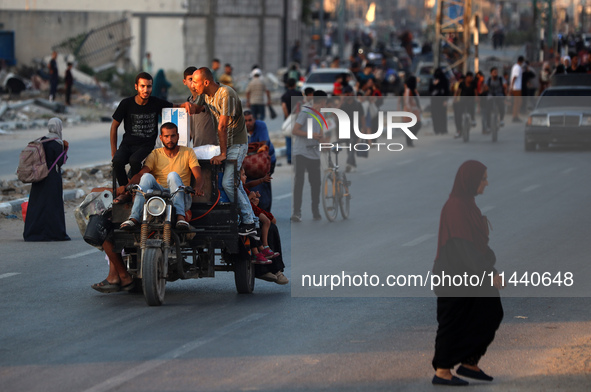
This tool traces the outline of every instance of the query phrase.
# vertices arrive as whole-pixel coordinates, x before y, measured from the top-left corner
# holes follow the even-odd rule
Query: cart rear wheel
[[[234,269],[234,273],[236,289],[239,294],[249,294],[253,292],[255,283],[255,273],[254,266],[251,262],[250,255],[244,243],[242,237],[239,241],[239,253],[230,255]]]

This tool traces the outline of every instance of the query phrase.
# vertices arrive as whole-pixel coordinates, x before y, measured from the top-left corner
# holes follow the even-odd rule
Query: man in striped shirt
[[[231,201],[235,201],[234,188],[234,164],[227,161],[236,160],[236,170],[239,172],[248,149],[247,138],[247,132],[241,102],[239,97],[235,90],[227,86],[216,83],[210,70],[206,66],[196,70],[193,74],[192,82],[195,93],[204,97],[204,101],[198,102],[191,109],[199,112],[204,109],[202,105],[206,105],[218,123],[217,128],[221,154],[210,159],[212,164],[220,164],[225,161],[224,174],[222,186]],[[256,231],[254,220],[254,214],[247,195],[240,180],[238,182],[237,195],[236,199],[240,213],[242,222],[239,228],[239,235],[253,235]]]

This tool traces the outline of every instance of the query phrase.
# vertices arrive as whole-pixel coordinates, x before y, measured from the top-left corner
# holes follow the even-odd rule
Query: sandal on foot
[[[120,287],[121,291],[130,291],[135,288],[135,281],[133,280],[128,284]]]
[[[113,204],[124,204],[130,202],[132,199],[131,194],[128,192],[126,192],[118,196],[113,200]]]
[[[120,225],[120,229],[125,230],[130,230],[134,229],[138,225],[137,221],[134,220],[136,219],[129,219],[125,221]]]
[[[177,230],[188,230],[190,226],[188,222],[184,220],[178,220],[175,227],[176,227]]]
[[[117,292],[121,290],[121,288],[120,284],[116,283],[111,283],[106,280],[108,279],[106,279],[101,282],[90,285],[92,286],[90,287],[102,293],[112,293]]]

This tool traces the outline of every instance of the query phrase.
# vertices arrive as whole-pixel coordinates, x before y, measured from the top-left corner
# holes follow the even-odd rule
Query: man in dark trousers
[[[73,64],[70,62],[68,62],[64,80],[66,89],[65,92],[65,101],[67,105],[70,105],[71,94],[74,81],[74,79],[71,71]]]
[[[58,83],[59,83],[59,76],[57,64],[57,52],[53,50],[52,54],[51,59],[48,64],[49,74],[50,89],[49,98],[50,101],[54,101],[56,96]]]
[[[110,138],[113,168],[119,186],[127,185],[129,176],[132,177],[141,170],[143,160],[153,151],[158,132],[158,120],[163,108],[180,107],[179,105],[174,105],[170,102],[151,96],[153,80],[151,75],[145,72],[141,72],[136,76],[135,85],[137,95],[123,99],[114,113],[110,133]],[[119,126],[123,122],[125,132],[121,143],[117,149],[117,134]],[[115,198],[114,203],[126,202],[132,198],[127,193]],[[124,166],[129,163],[131,167],[128,177]]]

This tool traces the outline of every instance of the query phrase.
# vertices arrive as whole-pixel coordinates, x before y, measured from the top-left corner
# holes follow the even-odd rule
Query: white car
[[[355,89],[357,82],[356,78],[350,70],[346,68],[318,68],[310,73],[307,77],[301,88],[302,94],[306,88],[311,87],[315,90],[321,90],[326,92],[327,94],[332,95],[334,88],[334,84],[338,76],[344,73],[350,75],[350,80],[349,84]]]

